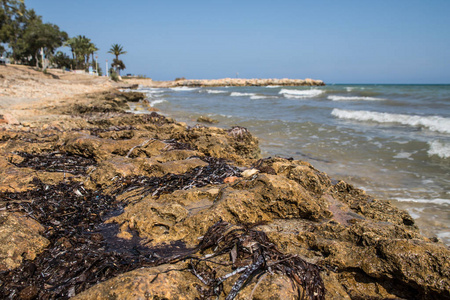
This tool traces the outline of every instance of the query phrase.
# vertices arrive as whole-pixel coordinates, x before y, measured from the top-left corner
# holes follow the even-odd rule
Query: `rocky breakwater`
[[[171,81],[153,81],[149,79],[127,79],[126,82],[154,87],[164,88],[175,87],[208,87],[231,86],[324,86],[325,84],[322,80],[306,79],[290,79],[286,78],[280,79],[252,79],[230,78],[225,78],[223,79],[183,79]]]
[[[450,299],[450,250],[438,240],[423,237],[409,215],[386,202],[378,200],[345,182],[333,180],[306,162],[282,158],[261,158],[257,139],[243,127],[234,127],[227,130],[199,125],[191,127],[156,113],[134,115],[126,112],[130,98],[119,92],[90,94],[49,109],[48,114],[60,116],[51,122],[38,121],[26,127],[21,124],[3,126],[0,130],[0,292],[3,298],[34,299],[68,298],[89,299]],[[132,99],[140,99],[140,94],[134,94]]]

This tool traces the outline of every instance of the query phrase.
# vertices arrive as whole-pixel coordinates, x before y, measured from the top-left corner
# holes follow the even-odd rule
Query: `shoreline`
[[[215,288],[214,281],[206,282],[198,278],[224,278],[238,267],[253,268],[267,275],[259,280],[249,280],[248,285],[240,288],[239,296],[265,298],[269,295],[285,299],[297,293],[284,271],[289,267],[301,279],[307,269],[315,279],[315,284],[294,283],[297,288],[328,299],[413,297],[446,298],[450,287],[449,248],[440,242],[421,236],[411,216],[387,202],[378,200],[342,181],[336,181],[304,161],[276,158],[261,158],[257,139],[242,126],[225,129],[201,126],[190,127],[157,113],[127,114],[129,95],[99,84],[99,91],[87,94],[75,92],[61,100],[58,96],[22,103],[11,109],[2,107],[2,113],[17,117],[17,124],[0,124],[0,258],[1,280],[8,283],[18,275],[27,287],[9,286],[1,292],[43,297],[50,293],[61,298],[103,299],[114,295],[140,297],[151,295],[170,299],[180,295],[190,300],[203,294],[195,286],[202,286],[203,292]],[[45,271],[50,261],[55,278],[42,276],[38,282],[28,270],[35,268],[38,275]],[[223,294],[229,293],[242,274],[236,274],[223,282]],[[58,87],[58,79],[48,79],[46,87]],[[65,263],[73,260],[78,262],[72,266]],[[210,258],[217,260],[220,264],[213,264]],[[27,95],[27,86],[21,92]],[[134,93],[135,101],[141,96]]]

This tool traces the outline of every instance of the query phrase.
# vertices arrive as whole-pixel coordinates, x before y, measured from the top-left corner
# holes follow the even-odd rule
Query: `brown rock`
[[[226,184],[231,183],[233,183],[239,179],[239,177],[233,176],[229,177],[228,177],[224,179],[224,183]]]
[[[97,285],[73,298],[75,300],[100,300],[113,298],[126,300],[129,299],[163,299],[186,300],[194,299],[200,296],[196,287],[196,277],[191,273],[184,270],[186,265],[182,263],[171,265],[161,265],[157,267],[140,269],[120,275],[117,277],[103,283]]]
[[[19,266],[23,259],[27,259],[32,260],[49,245],[49,241],[40,235],[44,229],[41,225],[32,219],[20,214],[16,213],[0,212],[0,270],[5,270],[14,268]]]

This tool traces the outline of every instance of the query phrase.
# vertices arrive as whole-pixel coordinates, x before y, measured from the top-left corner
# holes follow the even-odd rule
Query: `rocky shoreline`
[[[198,125],[191,127],[155,112],[135,115],[128,112],[128,101],[137,101],[144,95],[110,90],[74,96],[52,105],[40,105],[38,117],[24,122],[18,117],[16,124],[0,124],[0,295],[6,299],[110,299],[305,299],[450,299],[450,250],[440,241],[423,237],[409,215],[385,201],[381,201],[342,181],[334,180],[308,163],[287,158],[261,158],[257,139],[243,127],[223,129]]]

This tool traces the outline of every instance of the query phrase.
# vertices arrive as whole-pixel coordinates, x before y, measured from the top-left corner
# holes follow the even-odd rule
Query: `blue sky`
[[[228,1],[200,0],[184,1],[176,0],[167,1],[135,0],[130,1],[82,0],[71,1],[61,0],[24,0],[28,8],[34,8],[44,21],[56,24],[71,36],[84,35],[91,39],[100,49],[98,56],[103,70],[107,58],[110,62],[113,57],[107,52],[113,43],[122,44],[127,52],[122,58],[127,67],[124,73],[143,74],[156,80],[171,80],[177,77],[184,77],[194,79],[236,77],[237,72],[241,78],[308,78],[321,79],[328,83],[450,83],[450,0],[373,0],[319,0],[315,1],[291,0],[270,1],[266,0],[232,0]]]

